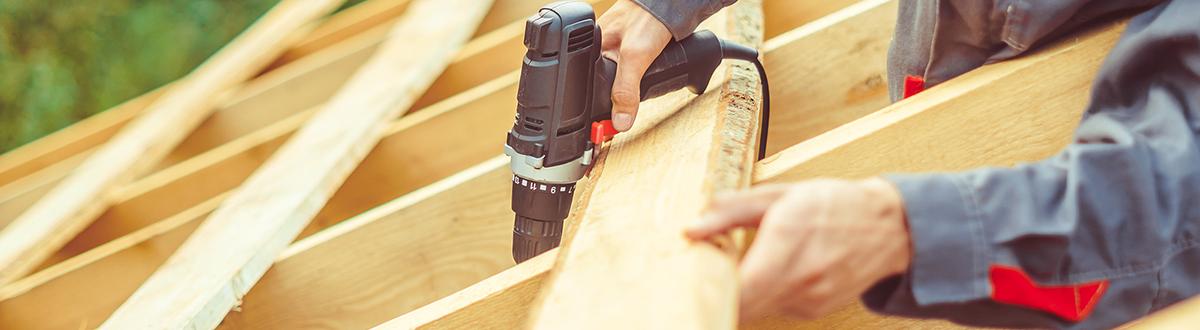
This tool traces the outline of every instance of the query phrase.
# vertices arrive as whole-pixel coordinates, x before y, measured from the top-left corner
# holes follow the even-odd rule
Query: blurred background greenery
[[[0,0],[0,153],[10,150],[181,77],[233,38],[280,0]],[[351,0],[344,7],[361,2]]]

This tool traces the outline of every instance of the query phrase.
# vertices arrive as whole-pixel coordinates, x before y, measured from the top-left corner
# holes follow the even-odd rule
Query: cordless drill
[[[617,67],[615,62],[601,55],[601,31],[595,20],[593,9],[586,2],[564,1],[546,5],[526,21],[524,41],[527,51],[524,57],[517,96],[517,111],[513,125],[506,138],[505,154],[511,157],[512,181],[512,208],[515,213],[512,254],[518,263],[559,246],[565,218],[570,210],[575,186],[594,162],[599,146],[616,134],[611,122],[611,91]],[[686,87],[696,95],[704,92],[713,73],[724,58],[747,60],[756,63],[766,95],[765,75],[756,50],[719,39],[711,31],[701,30],[682,40],[670,42],[647,70],[640,83],[641,100],[646,100]],[[761,137],[765,137],[765,110]],[[766,144],[760,142],[760,155]]]

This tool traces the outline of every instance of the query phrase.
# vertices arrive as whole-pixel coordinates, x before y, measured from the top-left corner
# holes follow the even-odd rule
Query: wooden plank
[[[720,249],[710,244],[693,244],[680,234],[687,221],[698,216],[713,193],[748,186],[756,149],[760,87],[755,69],[745,63],[725,64],[715,73],[711,91],[695,98],[684,91],[645,103],[638,123],[631,131],[617,137],[608,150],[603,169],[574,238],[564,244],[551,279],[543,290],[544,299],[532,319],[535,328],[686,328],[733,327],[736,323],[736,262],[734,249]],[[719,36],[740,44],[757,45],[762,41],[761,1],[739,1],[705,22]]]
[[[1129,323],[1120,327],[1122,329],[1153,330],[1151,329],[1186,329],[1194,327],[1200,323],[1200,297],[1193,297],[1170,306],[1162,310],[1153,313],[1141,319]]]
[[[510,219],[514,214],[506,206],[510,201],[510,175],[507,158],[499,155],[476,166],[420,189],[298,242],[288,249],[272,268],[244,299],[239,311],[228,315],[221,326],[228,329],[303,328],[316,324],[332,328],[366,328],[380,323],[466,287],[513,265],[509,249],[511,238],[511,222],[496,219]]]
[[[1062,41],[1058,45],[1023,58],[986,66],[842,127],[790,148],[758,164],[755,171],[755,184],[790,182],[820,176],[860,177],[895,171],[958,170],[987,165],[1005,165],[1044,158],[1058,151],[1068,142],[1087,100],[1089,84],[1106,52],[1118,40],[1123,24],[1102,27]],[[521,264],[493,278],[401,317],[399,323],[406,328],[457,328],[465,325],[513,329],[531,306],[521,304],[538,290],[537,285],[517,285],[542,282],[548,267],[532,264]],[[894,327],[949,328],[956,327],[941,321],[922,321],[885,318],[864,312],[860,305],[853,305],[814,322],[796,322],[780,319],[768,319],[743,326],[754,328],[862,328]],[[1055,71],[1054,83],[1046,83],[1044,71]]]
[[[381,48],[330,102],[321,110],[219,207],[192,235],[101,327],[113,329],[156,327],[215,327],[224,316],[263,274],[277,256],[295,237],[382,136],[387,120],[405,111],[449,63],[452,56],[467,40],[487,11],[491,2],[419,0],[412,3]]]
[[[0,271],[0,284],[8,283],[26,274],[85,227],[111,203],[112,190],[134,179],[137,174],[147,170],[163,157],[211,113],[214,98],[220,93],[250,77],[282,52],[289,41],[286,36],[313,19],[324,15],[340,4],[341,0],[289,1],[280,4],[231,43],[170,89],[139,118],[124,128],[107,144],[94,153],[77,169],[0,233],[0,265],[5,265]]]

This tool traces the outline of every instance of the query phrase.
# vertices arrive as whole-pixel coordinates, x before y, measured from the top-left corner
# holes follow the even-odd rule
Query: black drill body
[[[601,33],[591,6],[583,2],[567,1],[549,4],[527,20],[524,41],[527,51],[523,60],[517,98],[517,113],[512,128],[507,135],[505,153],[512,157],[512,207],[516,215],[513,238],[513,256],[518,263],[557,246],[561,239],[562,225],[570,210],[575,184],[591,166],[598,147],[592,140],[593,123],[609,120],[611,116],[611,91],[617,64],[601,55]],[[685,39],[670,42],[649,68],[641,81],[641,100],[649,99],[686,87],[698,95],[704,91],[712,74],[721,62],[723,42],[708,31],[700,31]]]

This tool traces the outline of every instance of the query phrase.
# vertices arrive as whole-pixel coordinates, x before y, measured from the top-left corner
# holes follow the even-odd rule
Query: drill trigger
[[[618,132],[613,126],[612,120],[600,120],[592,123],[591,136],[591,140],[594,145],[599,146],[604,142],[612,139]]]

